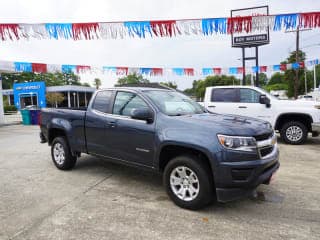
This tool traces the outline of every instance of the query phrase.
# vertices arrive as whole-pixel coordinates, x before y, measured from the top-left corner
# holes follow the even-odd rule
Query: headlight
[[[240,151],[252,152],[256,152],[257,150],[257,145],[256,141],[253,137],[249,137],[231,136],[221,135],[217,135],[219,141],[222,146],[228,149]]]

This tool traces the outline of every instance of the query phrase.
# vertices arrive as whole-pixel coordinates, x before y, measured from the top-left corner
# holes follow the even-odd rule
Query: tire
[[[289,144],[296,145],[302,144],[305,143],[306,140],[308,135],[308,130],[306,126],[302,123],[297,121],[292,121],[284,124],[281,129],[280,134],[283,141]]]
[[[51,153],[52,159],[56,167],[61,170],[68,170],[72,169],[75,165],[76,163],[77,157],[76,157],[72,155],[68,144],[65,138],[66,137],[56,137],[53,141],[51,147]]]
[[[203,163],[201,159],[191,155],[182,155],[184,156],[179,156],[170,160],[165,168],[163,178],[164,185],[166,189],[167,193],[174,203],[180,207],[193,210],[199,209],[204,207],[212,201],[214,196],[214,186],[212,178],[212,174],[210,168]],[[183,178],[184,172],[185,172],[189,179]]]

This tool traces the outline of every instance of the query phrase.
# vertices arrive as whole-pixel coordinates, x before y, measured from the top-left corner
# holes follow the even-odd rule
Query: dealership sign
[[[45,96],[46,91],[45,82],[28,82],[26,83],[17,83],[13,85],[14,96],[14,100],[15,106],[19,109],[24,106],[21,106],[21,98],[23,97],[27,97],[32,98],[32,96],[36,97],[37,99],[37,105],[40,107],[46,107],[46,94]]]
[[[269,44],[270,41],[269,36],[269,27],[266,27],[266,29],[261,29],[258,34],[253,32],[246,33],[240,32],[242,33],[232,33],[231,35],[232,43],[232,47],[252,47],[267,44]],[[249,8],[243,9],[231,10],[231,17],[233,18],[237,17],[252,16],[265,16],[269,14],[268,6],[261,6],[263,7]]]

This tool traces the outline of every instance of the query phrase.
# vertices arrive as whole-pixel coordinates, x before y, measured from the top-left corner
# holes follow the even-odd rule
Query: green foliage
[[[170,82],[160,82],[160,84],[171,88],[173,89],[177,89],[177,85],[175,83],[168,81]]]
[[[271,76],[269,83],[268,81],[268,85],[281,84],[287,84],[285,80],[284,79],[284,74],[282,73],[277,72],[275,73]]]
[[[268,80],[268,78],[266,74],[264,73],[259,73],[259,86],[261,87],[267,84]],[[251,85],[251,79],[252,75],[251,74],[247,74],[245,78],[246,80],[246,85]],[[253,76],[253,80],[255,84],[256,77],[255,73]]]
[[[48,103],[52,106],[58,107],[58,103],[59,104],[64,101],[64,96],[62,93],[52,92],[51,92],[46,94],[46,99]]]
[[[17,110],[17,108],[13,105],[7,105],[5,106],[4,107],[4,111],[5,113],[12,112],[16,112]]]
[[[285,83],[277,83],[273,84],[269,84],[264,87],[264,89],[268,91],[269,92],[273,90],[286,90],[287,92],[288,88],[288,85]]]
[[[102,84],[100,79],[99,78],[95,78],[94,81],[94,87],[95,85],[96,89],[99,89],[101,85]]]
[[[233,76],[220,75],[216,75],[214,76],[209,76],[207,77],[203,80],[197,80],[193,81],[193,86],[191,89],[187,89],[184,91],[187,95],[191,95],[196,97],[198,99],[203,99],[205,92],[206,87],[213,86],[233,85],[238,85],[240,81]]]
[[[3,89],[12,89],[14,83],[19,83],[41,81],[45,81],[46,85],[46,86],[50,86],[73,85],[82,85],[80,81],[80,77],[76,75],[73,73],[66,73],[68,74],[58,72],[54,73],[48,73],[40,74],[25,72],[21,73],[1,73],[1,74],[3,81]]]
[[[150,81],[146,79],[144,79],[142,75],[139,75],[135,73],[131,74],[130,74],[124,77],[118,79],[116,86],[119,85],[129,84],[146,83],[150,83]]]

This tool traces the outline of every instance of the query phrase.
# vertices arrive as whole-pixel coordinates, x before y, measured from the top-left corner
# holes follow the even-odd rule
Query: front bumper
[[[267,158],[262,159],[237,162],[224,162],[220,163],[216,170],[214,174],[216,190],[217,200],[220,202],[226,202],[234,200],[248,196],[253,192],[258,185],[263,184],[268,184],[272,176],[278,169],[280,165],[279,160],[279,152],[276,146],[274,150]]]
[[[312,132],[318,133],[319,135],[320,131],[320,122],[316,123],[312,123]]]

